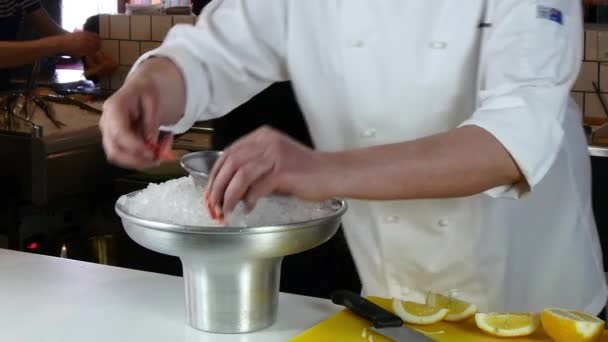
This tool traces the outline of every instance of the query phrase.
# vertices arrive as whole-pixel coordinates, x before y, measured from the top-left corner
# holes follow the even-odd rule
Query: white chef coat
[[[179,123],[167,128],[181,133],[196,121],[220,117],[276,81],[291,79],[317,149],[336,151],[412,140],[466,125],[478,125],[493,134],[512,155],[527,180],[521,184],[500,187],[472,197],[434,200],[370,201],[352,200],[342,223],[366,294],[420,300],[428,290],[448,294],[477,303],[481,310],[530,311],[554,305],[598,313],[606,302],[607,293],[599,243],[592,212],[590,192],[590,167],[578,109],[567,96],[580,68],[582,28],[580,2],[571,0],[227,0],[211,2],[195,26],[175,26],[161,47],[141,57],[140,62],[151,56],[165,56],[173,60],[183,73],[187,86],[186,113]]]

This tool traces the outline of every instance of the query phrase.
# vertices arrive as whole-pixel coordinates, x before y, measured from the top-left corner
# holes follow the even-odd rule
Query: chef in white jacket
[[[107,158],[123,167],[146,168],[158,162],[144,142],[157,140],[159,128],[176,133],[184,132],[197,121],[220,117],[276,81],[291,80],[318,150],[311,150],[268,128],[261,129],[233,144],[215,167],[207,190],[216,209],[229,212],[240,199],[252,206],[258,197],[274,192],[286,193],[306,199],[349,198],[350,207],[342,222],[366,294],[420,301],[427,291],[445,293],[478,304],[481,310],[528,311],[557,306],[598,313],[606,303],[607,292],[600,248],[592,212],[590,192],[590,168],[579,111],[568,96],[581,64],[582,26],[579,0],[377,0],[223,0],[210,3],[195,26],[173,27],[161,47],[141,57],[123,87],[105,105],[101,125]]]

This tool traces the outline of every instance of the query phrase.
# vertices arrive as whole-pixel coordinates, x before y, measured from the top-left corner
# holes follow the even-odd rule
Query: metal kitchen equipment
[[[0,229],[0,234],[6,234],[9,238],[9,248],[19,250],[32,250],[26,247],[30,244],[37,247],[35,252],[59,256],[60,250],[54,247],[56,240],[60,240],[67,229],[71,231],[82,224],[83,206],[88,208],[101,190],[106,189],[111,185],[111,177],[119,172],[108,164],[100,144],[101,140],[97,124],[93,123],[87,128],[85,113],[78,129],[70,127],[54,132],[55,126],[49,121],[45,121],[45,115],[33,104],[25,115],[11,115],[0,107],[0,143],[3,147],[0,151],[0,173],[3,192],[0,196],[0,202],[4,208],[3,225]],[[79,110],[71,106],[58,105],[56,109],[62,113],[68,112],[74,117],[78,117]],[[14,92],[0,93],[1,102]],[[32,75],[27,84],[34,84]],[[34,116],[34,110],[39,110],[38,116]]]
[[[222,154],[220,151],[202,151],[198,152],[194,152],[186,155],[181,159],[180,164],[193,178],[197,186],[202,186],[206,184],[213,165]]]
[[[187,322],[196,329],[217,333],[245,333],[263,329],[273,324],[276,319],[281,263],[284,256],[309,250],[325,242],[335,234],[339,226],[340,219],[347,209],[346,202],[332,199],[331,204],[336,207],[331,214],[316,220],[282,225],[244,228],[228,227],[200,227],[184,226],[143,219],[130,214],[123,205],[125,199],[123,195],[118,201],[115,208],[128,235],[140,245],[157,252],[180,257],[182,263],[185,286]],[[125,196],[135,196],[136,192]]]

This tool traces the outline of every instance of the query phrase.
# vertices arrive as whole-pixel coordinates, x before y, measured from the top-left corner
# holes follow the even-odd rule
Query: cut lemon
[[[501,337],[516,337],[529,335],[535,332],[538,327],[539,323],[538,315],[531,313],[477,313],[475,316],[475,320],[478,328],[491,335]]]
[[[549,336],[558,342],[588,342],[597,341],[602,335],[605,325],[604,321],[596,317],[580,312],[568,310],[552,308],[548,308],[543,310],[541,314],[541,321],[545,330]]]
[[[449,297],[434,293],[428,293],[426,300],[427,305],[435,307],[446,308],[450,311],[444,319],[446,321],[454,322],[458,322],[466,320],[474,316],[477,311],[476,305],[466,302],[458,300],[452,297]]]
[[[433,307],[428,305],[405,301],[403,302],[397,299],[393,299],[393,310],[404,322],[413,324],[424,325],[433,324],[441,321],[446,317],[450,310],[446,308]]]

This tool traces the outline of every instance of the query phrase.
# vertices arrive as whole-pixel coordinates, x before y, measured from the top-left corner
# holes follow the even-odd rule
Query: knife
[[[373,322],[372,330],[377,333],[398,342],[422,342],[435,341],[425,335],[403,325],[403,321],[400,317],[353,292],[344,290],[334,291],[331,295],[331,299],[334,304],[345,306],[359,316]]]

